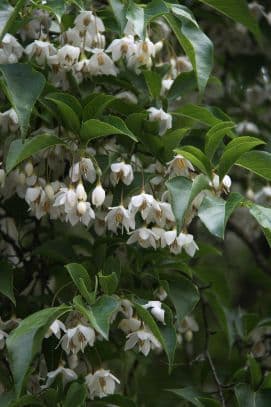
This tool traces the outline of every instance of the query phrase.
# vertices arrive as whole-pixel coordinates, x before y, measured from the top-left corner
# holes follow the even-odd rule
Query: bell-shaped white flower
[[[122,38],[113,40],[113,41],[109,46],[106,51],[110,53],[112,53],[112,59],[113,61],[117,61],[122,57],[124,57],[129,58],[136,50],[136,48],[133,36],[127,36]]]
[[[130,164],[126,164],[123,162],[119,162],[121,163],[115,163],[111,164],[111,170],[110,179],[112,184],[114,185],[118,184],[119,181],[122,181],[125,185],[129,185],[133,182],[134,176],[132,167]]]
[[[199,249],[197,245],[194,240],[194,238],[192,234],[188,234],[184,233],[181,232],[178,236],[177,239],[178,244],[181,246],[190,257],[193,257],[198,249]]]
[[[80,162],[80,171],[85,180],[86,180],[91,183],[95,182],[96,178],[96,171],[92,161],[90,158],[82,158]]]
[[[225,175],[222,180],[222,182],[221,182],[219,177],[217,174],[213,174],[213,177],[209,184],[212,188],[213,187],[216,192],[221,192],[228,193],[230,192],[231,184],[232,184],[231,179],[228,175]]]
[[[56,369],[56,370],[48,372],[47,375],[47,379],[46,383],[44,387],[47,388],[51,386],[51,385],[55,380],[58,376],[61,376],[63,387],[64,387],[69,383],[77,379],[78,377],[76,373],[72,370],[67,368],[65,368],[62,366],[61,366]]]
[[[38,65],[45,65],[47,58],[51,55],[57,54],[56,53],[56,51],[52,44],[48,42],[36,40],[35,41],[31,43],[25,48],[25,52],[30,59],[34,58]]]
[[[160,208],[155,208],[147,214],[146,220],[147,224],[152,222],[157,224],[158,226],[163,228],[167,223],[173,223],[175,222],[175,218],[172,209],[171,204],[166,202],[157,202],[159,207]]]
[[[70,70],[73,65],[78,62],[79,57],[80,53],[80,48],[69,45],[65,45],[59,49],[57,54],[59,62],[61,67],[66,70]]]
[[[167,172],[171,175],[182,176],[189,176],[189,171],[194,171],[194,168],[190,161],[185,158],[180,154],[177,154],[171,161],[166,164],[168,164],[168,168]]]
[[[31,187],[27,188],[25,196],[25,199],[28,204],[30,204],[38,200],[41,194],[42,190],[43,189],[39,186],[35,186],[37,187]]]
[[[162,108],[158,109],[152,107],[148,109],[149,115],[149,120],[152,121],[159,121],[160,125],[159,126],[159,135],[162,136],[168,129],[172,128],[172,116],[168,113],[165,112]]]
[[[64,207],[64,211],[67,213],[75,209],[77,204],[77,195],[75,190],[73,187],[65,188],[67,187],[62,187],[57,193],[55,197],[55,201],[53,205],[54,206],[62,206]]]
[[[83,40],[81,35],[77,28],[70,28],[67,31],[63,32],[62,36],[61,34],[61,42],[64,44],[68,44],[80,48]]]
[[[154,211],[160,211],[160,208],[158,203],[154,198],[152,195],[148,194],[143,191],[141,194],[132,197],[129,205],[129,209],[132,213],[136,214],[134,213],[140,212],[142,217],[144,220]]]
[[[87,194],[85,190],[84,185],[83,186],[82,182],[79,182],[77,186],[76,185],[76,189],[75,191],[77,199],[81,201],[86,201],[87,199]]]
[[[100,18],[93,15],[92,11],[87,11],[83,10],[85,11],[81,11],[75,19],[74,22],[76,29],[82,32],[88,31],[91,35],[94,35],[100,32],[104,32],[105,28],[103,22]]]
[[[127,244],[132,244],[137,242],[141,247],[146,248],[153,247],[155,250],[157,247],[157,241],[159,237],[152,230],[145,227],[141,227],[141,228],[134,230],[136,231],[131,232],[131,235],[127,241]]]
[[[99,182],[96,187],[94,189],[92,193],[92,204],[96,206],[97,207],[99,207],[104,203],[105,199],[105,191],[101,184]]]
[[[118,72],[118,68],[115,65],[112,59],[105,53],[103,49],[98,49],[98,48],[92,50],[93,54],[89,60],[87,64],[87,68],[90,74],[95,76],[98,75],[109,75],[116,76]]]
[[[142,306],[146,309],[150,309],[151,314],[160,322],[164,324],[165,324],[165,311],[166,310],[162,309],[162,303],[159,301],[150,301],[146,304]]]
[[[155,48],[154,44],[148,39],[144,39],[146,40],[141,40],[136,43],[135,54],[131,56],[128,60],[128,67],[136,70],[137,71],[139,67],[144,65],[148,68],[150,68],[152,64],[152,59],[155,55]]]
[[[177,233],[176,229],[173,230],[165,231],[161,237],[161,247],[164,248],[168,246],[173,254],[177,254],[181,253],[182,249],[182,245],[178,242],[177,237]]]
[[[3,38],[1,42],[0,55],[0,64],[6,64],[17,63],[18,61],[22,56],[23,52],[23,48],[16,39],[15,37],[8,33],[6,33]]]
[[[117,228],[121,228],[123,234],[123,229],[125,229],[127,233],[131,230],[129,229],[134,229],[135,227],[135,222],[134,215],[127,209],[125,209],[121,204],[120,206],[114,207],[109,207],[109,211],[105,218],[105,219],[108,229],[114,233],[117,233]]]
[[[76,354],[80,351],[84,352],[84,350],[87,345],[92,346],[94,345],[95,337],[95,332],[93,328],[79,324],[75,328],[67,329],[65,334],[61,340],[61,347],[67,354],[71,353]]]
[[[126,318],[121,320],[118,326],[123,332],[127,334],[135,331],[139,330],[141,326],[141,321],[136,318],[132,318]]]
[[[95,219],[95,213],[92,208],[89,202],[84,201],[81,201],[77,202],[76,207],[66,213],[66,221],[71,223],[72,226],[76,225],[79,222],[83,223],[86,227],[87,226],[89,225],[90,221]]]
[[[59,320],[55,320],[50,326],[47,333],[46,332],[45,338],[49,338],[53,333],[59,340],[61,335],[62,330],[64,332],[66,332],[66,328],[63,322]]]
[[[148,355],[151,350],[155,349],[160,351],[162,348],[160,343],[152,333],[149,329],[145,328],[131,333],[127,335],[127,341],[126,341],[124,350],[126,351],[132,349],[136,346],[138,346],[138,350],[146,356]]]
[[[90,373],[85,377],[85,382],[89,393],[89,397],[92,401],[95,397],[102,398],[108,395],[114,394],[116,385],[116,383],[118,384],[121,382],[112,374],[111,374],[109,370],[99,369],[94,374]]]
[[[18,123],[18,117],[16,112],[13,108],[4,112],[0,112],[0,127],[3,133],[7,133],[9,132],[13,133],[17,131],[19,126]]]

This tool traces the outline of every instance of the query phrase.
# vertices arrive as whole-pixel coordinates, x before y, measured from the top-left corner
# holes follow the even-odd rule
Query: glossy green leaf
[[[114,96],[101,93],[97,95],[91,100],[87,104],[84,108],[83,111],[83,120],[84,122],[90,119],[97,118],[101,115],[102,115],[104,111],[112,102],[116,100]]]
[[[83,123],[80,134],[81,134],[81,139],[86,142],[90,141],[90,140],[108,136],[111,135],[122,135],[127,136],[134,141],[138,141],[135,136],[128,128],[122,120],[118,117],[113,116],[109,116],[107,122],[102,121],[94,119],[91,119]]]
[[[205,153],[211,161],[213,157],[222,140],[229,132],[234,126],[234,122],[221,122],[210,128],[206,135],[205,148]]]
[[[64,407],[73,407],[77,406],[80,407],[85,405],[85,403],[87,396],[87,390],[85,385],[79,383],[73,382],[68,389],[63,406]]]
[[[175,114],[183,116],[194,120],[204,124],[208,126],[213,126],[220,122],[221,122],[220,118],[215,115],[211,110],[206,108],[206,107],[201,106],[192,104],[188,104],[176,110]]]
[[[191,62],[197,79],[198,86],[200,93],[203,93],[207,84],[212,69],[213,61],[213,45],[209,38],[201,31],[198,25],[193,18],[191,18],[189,13],[185,11],[187,9],[183,6],[177,5],[172,5],[172,10],[175,15],[165,15],[165,18],[170,26]]]
[[[241,136],[243,137],[238,137],[232,140],[226,147],[220,159],[218,170],[219,175],[221,179],[223,178],[234,164],[243,154],[256,147],[260,145],[265,144],[265,142],[257,138],[252,137],[248,136]]]
[[[98,275],[99,279],[99,282],[103,292],[106,294],[110,295],[114,293],[116,290],[118,286],[119,280],[117,275],[116,272],[112,272],[112,273],[108,275],[104,275],[100,272]]]
[[[200,393],[195,389],[191,387],[184,387],[186,388],[174,389],[167,389],[168,392],[172,393],[182,400],[188,401],[192,405],[198,407],[203,407],[202,403],[200,402],[198,398],[201,393]]]
[[[0,65],[0,70],[3,75],[4,90],[10,102],[17,113],[22,136],[22,138],[26,136],[33,107],[43,90],[45,83],[45,79],[43,75],[32,68],[30,64],[16,64]]]
[[[91,304],[94,301],[90,292],[91,288],[91,282],[90,277],[87,271],[81,264],[75,263],[70,263],[65,266],[74,283],[83,297]]]
[[[33,359],[38,353],[40,350],[42,342],[47,331],[52,322],[70,310],[70,307],[64,305],[54,308],[48,308],[34,313],[22,320],[18,327],[11,333],[7,339],[8,356],[14,381],[15,390],[18,398],[22,391],[30,365]]]
[[[12,170],[19,164],[30,157],[44,149],[52,147],[61,144],[65,144],[61,139],[54,135],[50,134],[41,134],[25,140],[17,139],[11,142],[8,153],[6,159],[6,170],[8,173]]]
[[[179,228],[182,228],[185,213],[188,207],[190,201],[190,197],[192,186],[192,181],[191,181],[185,177],[179,176],[171,179],[166,183],[167,188],[170,194],[172,209]]]
[[[263,231],[270,246],[271,248],[271,208],[268,208],[260,205],[254,204],[249,204],[249,210],[251,214],[257,221],[262,228]]]
[[[127,21],[125,15],[125,7],[123,3],[119,0],[109,0],[109,3],[111,7],[115,18],[120,27],[121,31],[122,33],[124,29]]]
[[[16,304],[16,300],[15,299],[13,289],[13,270],[11,266],[6,262],[2,260],[0,263],[0,293],[7,297],[8,298],[12,301],[14,305]]]
[[[237,400],[238,404],[239,407],[269,407],[270,403],[271,394],[271,390],[269,389],[255,392],[251,389],[249,385],[244,383],[238,383],[234,388],[235,395]]]
[[[147,70],[144,70],[143,73],[147,87],[148,87],[149,93],[152,98],[155,99],[160,97],[161,89],[161,79],[160,75],[156,72]]]
[[[46,95],[46,99],[54,103],[57,107],[62,119],[64,127],[66,127],[75,133],[79,133],[80,129],[80,121],[81,107],[79,103],[72,95],[67,94],[59,92],[61,93],[57,93]]]
[[[171,281],[168,281],[169,287],[169,296],[175,308],[178,322],[179,324],[184,318],[184,317],[190,314],[200,299],[198,289],[189,279],[183,276],[179,275]]]
[[[270,153],[263,151],[251,151],[244,154],[240,157],[236,163],[236,165],[240,166],[247,169],[268,180],[271,180],[271,153]]]
[[[198,0],[210,6],[229,17],[235,21],[242,24],[247,28],[260,40],[261,35],[260,30],[258,24],[256,20],[252,15],[248,7],[248,3],[244,0],[226,0],[228,1],[220,0]]]

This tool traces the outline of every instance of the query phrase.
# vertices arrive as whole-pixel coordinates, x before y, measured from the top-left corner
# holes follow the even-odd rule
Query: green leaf
[[[262,228],[263,231],[270,246],[271,248],[271,208],[263,207],[264,206],[249,203],[249,210],[251,214],[257,221]]]
[[[4,89],[10,102],[17,113],[22,136],[25,137],[28,129],[31,113],[34,106],[37,100],[41,94],[45,84],[45,79],[42,74],[32,69],[32,67],[28,64],[22,64],[17,64],[0,65],[0,70],[3,75]]]
[[[87,301],[90,305],[93,301],[93,298],[90,292],[91,288],[91,281],[88,273],[86,269],[80,264],[74,263],[70,263],[65,266],[78,290]]]
[[[211,161],[220,143],[224,137],[224,136],[228,134],[230,129],[234,128],[234,123],[232,122],[221,122],[210,128],[206,135],[205,148],[205,153]]]
[[[144,11],[142,7],[138,5],[133,1],[129,0],[128,5],[126,12],[126,17],[127,19],[133,26],[135,34],[139,36],[142,40],[144,37]]]
[[[203,152],[199,149],[193,146],[185,146],[180,149],[175,149],[176,153],[182,155],[187,159],[201,171],[206,174],[211,178],[212,176],[212,171],[211,164],[209,160]]]
[[[110,320],[113,313],[117,310],[119,305],[119,301],[114,298],[110,296],[104,295],[98,299],[94,305],[90,307],[86,307],[78,297],[74,298],[74,302],[78,310],[83,313],[90,322],[94,329],[102,335],[102,337],[108,340],[110,324]]]
[[[101,94],[96,95],[93,99],[89,101],[83,110],[83,120],[84,122],[92,118],[96,118],[103,114],[104,109],[107,107],[114,101],[117,99],[114,96],[101,93]]]
[[[257,361],[255,359],[253,355],[248,355],[247,360],[249,371],[250,373],[251,383],[254,390],[257,390],[262,380],[262,373],[261,368]]]
[[[62,407],[70,407],[79,406],[77,407],[83,406],[86,400],[87,396],[87,390],[85,385],[75,382],[71,384],[69,388],[64,402],[64,406]]]
[[[250,388],[248,384],[240,384],[242,383],[235,385],[234,390],[235,394],[238,404],[239,407],[270,407],[271,391],[270,389],[262,390],[255,392]]]
[[[179,275],[171,281],[168,281],[169,287],[169,296],[175,308],[178,324],[183,320],[185,316],[189,315],[193,310],[200,298],[199,293],[197,287],[188,279],[183,276]]]
[[[171,203],[174,215],[177,223],[180,229],[182,228],[184,219],[185,213],[188,207],[190,201],[190,197],[192,186],[192,181],[191,181],[185,177],[179,176],[173,178],[166,182],[166,185],[170,193]]]
[[[8,8],[8,18],[1,32],[0,37],[0,43],[6,33],[12,33],[13,31],[12,29],[17,18],[19,13],[24,6],[25,4],[25,0],[17,0],[14,7],[11,12]]]
[[[77,100],[71,95],[59,92],[60,93],[55,93],[47,95],[46,99],[56,104],[62,119],[64,127],[66,127],[75,133],[79,133],[80,129],[80,124],[81,106]]]
[[[99,282],[103,292],[106,294],[110,295],[114,293],[116,290],[118,286],[119,280],[117,275],[116,272],[112,272],[112,273],[108,275],[104,275],[100,272],[99,274],[98,272]]]
[[[22,391],[31,362],[40,350],[43,339],[49,327],[55,319],[60,317],[72,308],[63,305],[59,307],[44,309],[33,314],[24,319],[19,325],[9,336],[6,342],[8,351],[10,367],[13,375],[15,390],[18,398]]]
[[[87,142],[93,139],[104,137],[111,135],[123,135],[127,136],[134,141],[138,141],[135,136],[128,128],[122,120],[118,117],[113,116],[109,116],[107,122],[102,121],[94,119],[91,119],[83,123],[80,134],[83,141]]]
[[[204,224],[211,233],[216,236],[222,238],[224,237],[224,227],[225,217],[226,209],[225,211],[226,202],[222,199],[213,195],[207,195],[204,199],[199,209],[198,214],[199,217]]]
[[[271,180],[271,153],[270,153],[263,151],[251,151],[242,155],[235,164],[242,167],[247,169],[268,180]]]
[[[201,94],[203,93],[207,84],[212,69],[213,61],[213,45],[209,38],[202,32],[193,17],[187,12],[185,7],[178,5],[172,5],[172,11],[177,17],[173,15],[165,15],[165,18],[170,26],[191,62],[196,76],[199,90]]]
[[[248,136],[242,136],[234,139],[227,145],[220,159],[218,170],[219,177],[222,179],[239,158],[245,153],[261,144],[265,144],[265,142],[257,138],[252,137]]]
[[[126,24],[125,10],[125,6],[123,4],[120,0],[109,0],[109,3],[111,7],[115,18],[120,27],[121,31],[122,33],[124,29]]]
[[[194,120],[204,124],[208,126],[213,126],[221,122],[220,118],[215,115],[211,110],[206,108],[206,107],[201,106],[192,104],[188,104],[176,110],[175,114],[183,116]]]
[[[62,15],[64,14],[65,10],[65,0],[47,0],[46,3],[46,7],[48,7],[53,13],[57,18],[58,22],[61,23]]]
[[[145,26],[153,20],[161,16],[163,16],[170,11],[165,2],[160,0],[153,0],[147,4],[144,10],[145,22]]]
[[[161,344],[166,353],[168,359],[169,365],[169,370],[171,371],[174,359],[175,350],[176,346],[176,333],[173,327],[168,326],[168,330],[164,331],[164,335],[162,332],[162,328],[160,330],[156,322],[148,310],[147,310],[138,303],[134,303],[135,308],[138,315],[146,324],[149,327],[153,334],[158,340]]]
[[[224,238],[225,228],[229,218],[232,213],[241,202],[243,198],[240,194],[234,193],[229,195],[228,200],[226,201],[214,195],[208,194],[204,199],[198,211],[198,215],[201,220],[207,228],[213,235],[223,239]]]
[[[258,24],[256,20],[252,15],[248,7],[248,4],[246,0],[226,0],[228,1],[220,0],[198,0],[206,4],[229,17],[235,21],[242,24],[247,28],[255,35],[258,40],[261,38],[261,33]]]
[[[168,392],[172,393],[183,400],[190,402],[193,406],[199,407],[203,407],[202,403],[200,402],[198,398],[200,394],[198,391],[191,387],[184,387],[186,388],[176,389],[167,389]]]
[[[182,97],[186,94],[196,89],[197,85],[197,81],[195,75],[196,74],[192,71],[190,72],[184,72],[180,74],[177,76],[168,92],[167,96],[168,96],[169,100],[175,100],[180,97]]]
[[[11,142],[6,159],[6,170],[8,174],[12,170],[19,164],[23,161],[29,158],[35,154],[46,148],[61,144],[66,144],[59,138],[51,134],[42,134],[25,140],[17,139]]]
[[[0,263],[0,291],[1,293],[12,301],[14,305],[16,305],[16,301],[14,296],[13,287],[13,270],[11,266],[6,262],[2,260]]]
[[[143,73],[149,92],[150,96],[154,99],[158,98],[160,97],[161,87],[161,79],[160,75],[156,72],[147,70],[144,70]]]

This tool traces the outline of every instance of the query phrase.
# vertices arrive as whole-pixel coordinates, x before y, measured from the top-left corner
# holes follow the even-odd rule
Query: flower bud
[[[50,185],[52,184],[47,184],[44,189],[45,192],[48,199],[51,201],[54,199],[54,190],[52,186]]]
[[[0,169],[0,186],[3,187],[5,183],[5,180],[6,176],[5,171],[4,169]]]
[[[87,195],[84,188],[83,184],[81,182],[77,185],[76,190],[76,195],[78,200],[86,201],[87,199]]]
[[[187,342],[191,342],[193,338],[193,332],[190,330],[188,330],[185,334],[185,338]]]
[[[33,165],[30,161],[26,163],[24,169],[25,173],[29,178],[33,173],[34,167],[33,169]]]
[[[101,206],[104,202],[105,198],[105,191],[101,185],[102,184],[97,184],[97,185],[94,189],[92,193],[92,201],[93,205],[97,206],[97,207]]]
[[[25,185],[26,179],[26,177],[24,173],[22,172],[21,171],[18,175],[18,184],[22,186]]]
[[[78,201],[77,207],[77,211],[79,216],[83,216],[86,212],[87,208],[86,202],[82,201],[80,201],[79,203]]]

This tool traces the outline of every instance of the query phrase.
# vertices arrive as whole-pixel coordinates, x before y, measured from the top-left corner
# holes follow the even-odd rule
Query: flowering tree
[[[243,0],[184,0],[175,4],[159,0],[141,2],[130,0],[89,1],[85,0],[2,0],[0,6],[0,120],[1,142],[0,193],[0,406],[153,406],[271,406],[270,321],[270,278],[271,210],[268,205],[271,195],[270,119],[270,54],[266,38],[271,34],[269,6]]]

